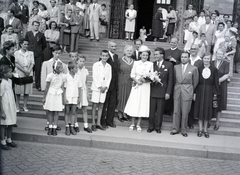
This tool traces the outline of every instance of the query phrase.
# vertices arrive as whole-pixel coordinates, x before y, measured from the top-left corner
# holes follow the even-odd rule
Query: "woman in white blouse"
[[[20,78],[31,76],[33,76],[34,57],[34,56],[33,52],[29,51],[28,50],[28,42],[26,39],[22,39],[20,42],[21,49],[16,51],[14,54],[15,58],[16,70],[16,72]],[[20,95],[23,94],[24,96],[24,104],[23,109],[26,113],[28,110],[27,105],[29,94],[33,93],[32,92],[32,83],[29,84],[19,85],[16,84],[15,87],[16,101],[17,111],[21,110],[20,109],[19,107]]]
[[[138,119],[136,126],[137,132],[141,132],[142,130],[140,124],[141,124],[141,120],[144,116],[144,118],[148,118],[149,116],[150,96],[150,82],[145,79],[146,76],[150,76],[148,75],[153,72],[153,63],[149,61],[146,61],[149,59],[150,55],[150,50],[147,46],[143,45],[139,48],[139,51],[141,60],[133,62],[133,67],[130,75],[133,80],[133,85],[126,105],[124,110],[125,111],[123,112],[132,117],[132,123],[129,128],[129,131],[133,131],[135,126],[135,118],[139,118]]]
[[[134,6],[132,3],[129,7],[129,9],[127,9],[125,13],[126,21],[125,28],[126,36],[126,40],[128,40],[129,38],[129,32],[130,34],[130,39],[132,40],[133,40],[133,36],[135,31],[135,20],[137,16],[137,11],[133,9],[134,7]]]

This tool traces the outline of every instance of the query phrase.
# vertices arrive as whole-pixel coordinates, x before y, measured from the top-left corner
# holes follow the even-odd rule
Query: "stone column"
[[[177,29],[175,36],[176,34],[176,38],[177,36],[179,40],[179,43],[183,43],[183,35],[184,37],[183,24],[184,20],[183,19],[183,14],[186,9],[186,0],[177,0],[176,9],[176,11],[177,9],[179,13],[178,14],[180,19],[179,26],[178,31]]]

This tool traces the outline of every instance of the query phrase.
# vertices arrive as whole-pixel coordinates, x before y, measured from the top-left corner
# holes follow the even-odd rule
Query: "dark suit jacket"
[[[4,29],[4,19],[0,17],[0,38],[2,34],[2,32]]]
[[[169,61],[169,58],[172,57],[176,60],[176,62],[172,62],[173,64],[174,65],[182,63],[181,62],[181,55],[183,51],[181,51],[181,50],[177,48],[174,50],[169,49],[165,50],[165,60],[168,61]]]
[[[113,89],[117,89],[118,91],[118,78],[119,66],[118,55],[116,54],[114,54],[113,59],[112,61],[111,55],[107,61],[107,64],[108,62],[111,66],[112,68],[112,78],[110,83],[109,90],[107,91],[112,91]]]
[[[151,86],[151,97],[160,98],[165,98],[165,94],[167,93],[167,94],[171,95],[173,86],[173,67],[172,63],[166,62],[168,61],[163,61],[163,62],[160,69],[158,65],[157,66],[157,61],[155,61],[153,67],[154,67],[154,71],[156,71],[160,72],[159,78],[160,78],[163,85],[162,85],[159,83],[152,83]]]
[[[138,54],[138,60],[137,57],[136,53],[137,55],[136,51],[136,49],[133,53],[132,58],[133,59],[137,61],[140,60],[139,51]]]
[[[35,35],[35,38],[32,31],[28,31],[25,36],[25,37],[29,42],[29,48],[28,46],[29,51],[33,51],[34,53],[34,57],[42,57],[43,55],[43,51],[46,47],[47,46],[46,41],[46,39],[43,33],[39,32]]]
[[[29,19],[29,10],[27,6],[24,4],[23,7],[22,11],[21,8],[19,4],[15,5],[12,5],[11,9],[15,12],[15,17],[19,19],[22,23],[27,24],[27,23]],[[19,14],[19,12],[22,12],[22,14]]]
[[[82,24],[83,20],[83,16],[79,15],[79,17],[78,17],[74,14],[71,19],[70,22],[71,29],[71,33],[80,33],[82,31],[83,25],[82,26],[83,22]],[[77,22],[80,24],[76,25],[76,23]]]

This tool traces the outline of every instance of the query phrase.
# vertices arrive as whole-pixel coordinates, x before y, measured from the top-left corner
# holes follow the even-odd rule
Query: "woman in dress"
[[[197,136],[201,137],[203,132],[206,138],[209,138],[209,134],[207,130],[208,123],[211,119],[213,115],[214,111],[213,110],[213,101],[214,95],[216,98],[218,94],[219,96],[219,82],[218,71],[212,63],[211,65],[211,57],[212,56],[208,55],[203,57],[203,63],[199,68],[198,66],[199,76],[199,83],[196,89],[196,98],[194,108],[194,115],[198,120],[199,118],[199,130]],[[203,121],[204,123],[204,132],[203,129]]]
[[[89,7],[92,2],[91,0],[87,0],[86,5],[86,12],[84,16],[84,26],[83,24],[85,31],[85,36],[88,37],[90,36],[90,29],[89,14]]]
[[[133,38],[135,30],[135,20],[137,16],[137,11],[133,9],[134,7],[134,6],[132,3],[129,7],[129,9],[127,9],[125,13],[126,20],[125,29],[126,35],[126,39],[127,41],[130,37],[130,39],[133,40]],[[130,36],[129,35],[130,33]]]
[[[59,9],[58,12],[58,22],[62,21],[65,16],[65,0],[59,0],[58,9]]]
[[[32,24],[34,21],[38,21],[40,23],[40,27],[38,28],[41,28],[42,22],[42,17],[38,14],[39,10],[38,8],[33,8],[32,11],[32,13],[29,19],[28,30],[28,31],[32,31]]]
[[[147,118],[149,117],[150,94],[150,82],[146,81],[146,76],[153,72],[153,63],[149,61],[147,61],[149,58],[151,53],[150,50],[147,46],[143,45],[139,48],[139,51],[141,60],[137,61],[134,62],[133,67],[131,71],[130,77],[133,79],[133,84],[127,103],[125,107],[124,113],[132,117],[132,123],[129,128],[129,131],[133,131],[133,130],[135,126],[135,118],[139,118],[138,119],[136,127],[138,133],[142,131],[141,125],[140,127],[142,117]]]
[[[22,39],[20,43],[21,49],[15,52],[15,56],[16,72],[20,78],[31,76],[33,76],[34,57],[34,56],[33,52],[29,51],[28,50],[28,42],[26,39]],[[32,83],[28,84],[20,85],[15,85],[16,103],[17,111],[20,111],[19,104],[20,99],[20,95],[23,94],[24,96],[24,104],[23,109],[26,113],[28,110],[27,105],[29,94],[33,93],[32,92]]]
[[[100,15],[100,19],[102,19],[99,21],[102,21],[106,22],[107,24],[108,20],[108,12],[106,10],[106,5],[104,4],[102,4],[101,7],[102,10]],[[99,29],[100,37],[101,38],[106,37],[107,25],[102,25],[101,22],[100,23]]]
[[[38,16],[39,14],[42,18],[42,20],[41,25],[39,31],[40,29],[40,32],[44,33],[46,29],[46,22],[49,18],[49,13],[48,15],[47,6],[46,8],[45,4],[41,3],[39,5],[39,9]]]
[[[61,28],[60,30],[60,34],[59,43],[63,49],[65,53],[67,53],[66,46],[69,46],[70,44],[70,23],[72,14],[72,10],[70,8],[67,12],[67,13],[60,23]]]
[[[194,40],[193,32],[195,32],[193,31],[197,32],[197,34],[199,33],[200,25],[198,23],[198,17],[196,14],[193,18],[193,20],[194,21],[190,22],[188,29],[189,34],[187,38],[187,41],[185,45],[184,50],[186,51],[190,50],[192,44]]]
[[[225,24],[223,22],[219,22],[218,25],[218,29],[215,33],[215,42],[213,56],[213,60],[217,59],[216,58],[216,51],[218,50],[219,46],[220,43],[226,40],[224,38],[225,33],[224,26],[225,28]]]
[[[133,46],[127,45],[124,48],[124,56],[120,59],[119,60],[119,65],[118,84],[118,104],[117,108],[118,112],[118,120],[121,122],[125,121],[124,120],[128,121],[128,118],[124,111],[128,98],[129,97],[132,85],[132,80],[130,76],[134,61],[132,58],[132,53],[133,55],[134,50]]]
[[[169,20],[168,24],[167,29],[166,35],[168,36],[168,41],[169,43],[174,32],[175,25],[177,21],[177,17],[176,12],[171,5],[170,7],[169,5],[168,9],[169,13],[168,13],[167,17]]]
[[[164,31],[163,28],[163,23],[164,21],[162,13],[162,9],[163,8],[159,7],[155,15],[155,17],[153,27],[153,31],[152,35],[154,38],[154,40],[155,42],[159,40],[159,38],[163,38]]]
[[[219,88],[220,96],[219,95],[217,102],[218,100],[218,107],[216,111],[217,112],[216,119],[216,125],[214,126],[214,130],[218,130],[220,126],[220,122],[221,114],[222,110],[226,110],[227,104],[227,80],[229,77],[229,64],[224,57],[225,52],[223,50],[219,49],[218,49],[216,53],[216,59],[214,62],[215,67],[218,69],[219,84]]]
[[[16,33],[13,33],[13,29],[12,25],[6,25],[6,27],[5,27],[7,32],[1,36],[1,46],[3,46],[3,43],[7,41],[12,41],[14,44],[15,42],[15,44],[18,50],[19,41],[18,36]]]
[[[143,42],[146,41],[147,36],[145,26],[144,26],[140,29],[139,34],[139,40],[140,38]]]
[[[52,53],[52,49],[57,43],[58,45],[58,41],[59,39],[60,33],[57,28],[57,23],[55,21],[51,21],[49,25],[49,29],[45,31],[45,33],[44,34],[47,42],[47,46],[44,51],[44,61],[46,61],[52,58],[53,57]]]

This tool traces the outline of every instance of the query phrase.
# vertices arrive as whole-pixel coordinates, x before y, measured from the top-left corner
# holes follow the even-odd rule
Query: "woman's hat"
[[[141,45],[139,49],[139,52],[150,52],[150,49],[145,45]]]
[[[232,27],[230,27],[229,30],[230,31],[235,34],[237,35],[238,34],[238,30],[236,28]]]

